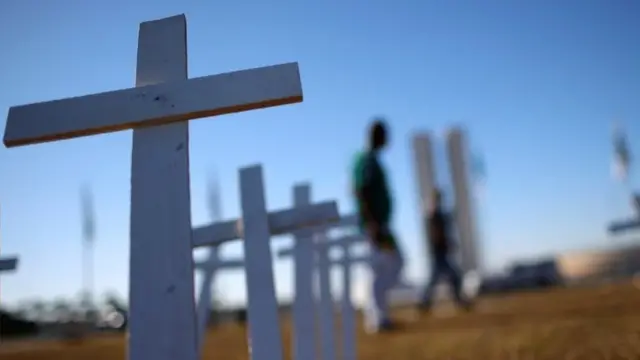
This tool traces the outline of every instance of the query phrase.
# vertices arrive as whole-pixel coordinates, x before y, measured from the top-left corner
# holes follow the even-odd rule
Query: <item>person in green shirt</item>
[[[387,126],[382,119],[376,119],[370,127],[368,148],[357,155],[353,167],[352,181],[360,227],[361,231],[370,239],[371,247],[371,259],[370,264],[373,277],[370,306],[365,313],[365,327],[372,332],[387,331],[395,328],[392,323],[388,313],[387,293],[398,282],[404,263],[396,238],[390,228],[393,208],[392,198],[384,169],[378,157],[387,144],[388,138]]]

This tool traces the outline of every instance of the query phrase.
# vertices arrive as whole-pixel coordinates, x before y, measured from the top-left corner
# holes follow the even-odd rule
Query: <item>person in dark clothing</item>
[[[368,148],[357,156],[352,170],[353,184],[356,206],[359,217],[361,231],[370,239],[371,247],[371,256],[370,265],[373,276],[373,280],[370,306],[365,313],[365,328],[371,332],[386,331],[395,328],[390,320],[388,313],[387,293],[398,282],[404,263],[395,237],[390,228],[392,213],[392,198],[388,185],[384,169],[377,156],[387,143],[387,129],[385,123],[381,120],[375,120],[370,129]]]
[[[427,233],[430,247],[431,259],[431,277],[419,304],[419,310],[427,311],[431,309],[433,292],[436,285],[443,276],[447,277],[454,294],[456,300],[459,305],[466,309],[471,308],[471,302],[462,295],[462,280],[460,272],[458,268],[450,258],[450,254],[454,246],[451,232],[452,230],[452,222],[451,215],[446,213],[442,208],[442,195],[440,191],[436,189],[433,193],[432,202],[432,209],[428,216],[427,223]]]

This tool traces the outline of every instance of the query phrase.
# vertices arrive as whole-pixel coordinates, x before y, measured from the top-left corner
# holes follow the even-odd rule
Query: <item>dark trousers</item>
[[[432,303],[433,292],[436,286],[443,276],[447,277],[449,283],[453,291],[456,301],[462,304],[466,304],[466,299],[463,298],[462,291],[462,280],[460,272],[458,268],[450,259],[448,253],[438,252],[431,257],[431,277],[422,297],[422,306],[430,306]]]

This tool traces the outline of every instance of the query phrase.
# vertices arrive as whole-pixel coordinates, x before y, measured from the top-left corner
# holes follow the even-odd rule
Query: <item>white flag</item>
[[[611,173],[615,180],[622,181],[626,181],[628,174],[631,160],[631,156],[628,145],[626,134],[620,127],[616,126],[614,129],[613,138],[613,145],[614,151],[611,168]]]

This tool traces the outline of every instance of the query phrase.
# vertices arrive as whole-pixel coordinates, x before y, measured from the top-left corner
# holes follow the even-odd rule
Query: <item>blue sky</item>
[[[191,77],[293,61],[300,62],[305,100],[302,104],[191,122],[192,219],[195,226],[208,221],[205,192],[207,176],[214,168],[220,176],[225,217],[238,216],[237,168],[257,163],[264,165],[268,206],[279,209],[292,203],[291,185],[312,180],[314,200],[337,199],[343,212],[350,211],[347,168],[354,152],[362,147],[365,127],[372,115],[384,114],[392,125],[393,144],[384,158],[394,187],[398,209],[395,224],[409,259],[407,277],[419,280],[425,277],[418,224],[410,136],[416,129],[440,132],[450,124],[462,124],[468,129],[473,148],[483,152],[487,170],[484,198],[480,204],[485,262],[491,267],[499,267],[510,259],[615,244],[603,231],[609,219],[630,214],[623,186],[610,180],[611,122],[616,119],[626,124],[636,154],[640,122],[640,3],[632,1],[366,1],[287,2],[283,1],[199,1],[167,2],[6,0],[0,10],[0,107],[5,113],[10,106],[131,87],[134,83],[138,23],[185,12],[188,23],[189,71]],[[0,185],[2,252],[21,254],[20,272],[2,277],[2,301],[76,295],[81,285],[81,244],[79,187],[89,183],[95,194],[98,234],[95,246],[97,291],[114,290],[126,296],[127,278],[131,132],[111,134],[0,151]],[[233,302],[245,299],[241,273],[225,275],[218,284],[226,299]],[[290,262],[280,260],[275,267],[280,295],[290,294]],[[224,255],[241,256],[240,243],[226,245]],[[291,240],[274,239],[274,247],[286,246]]]

